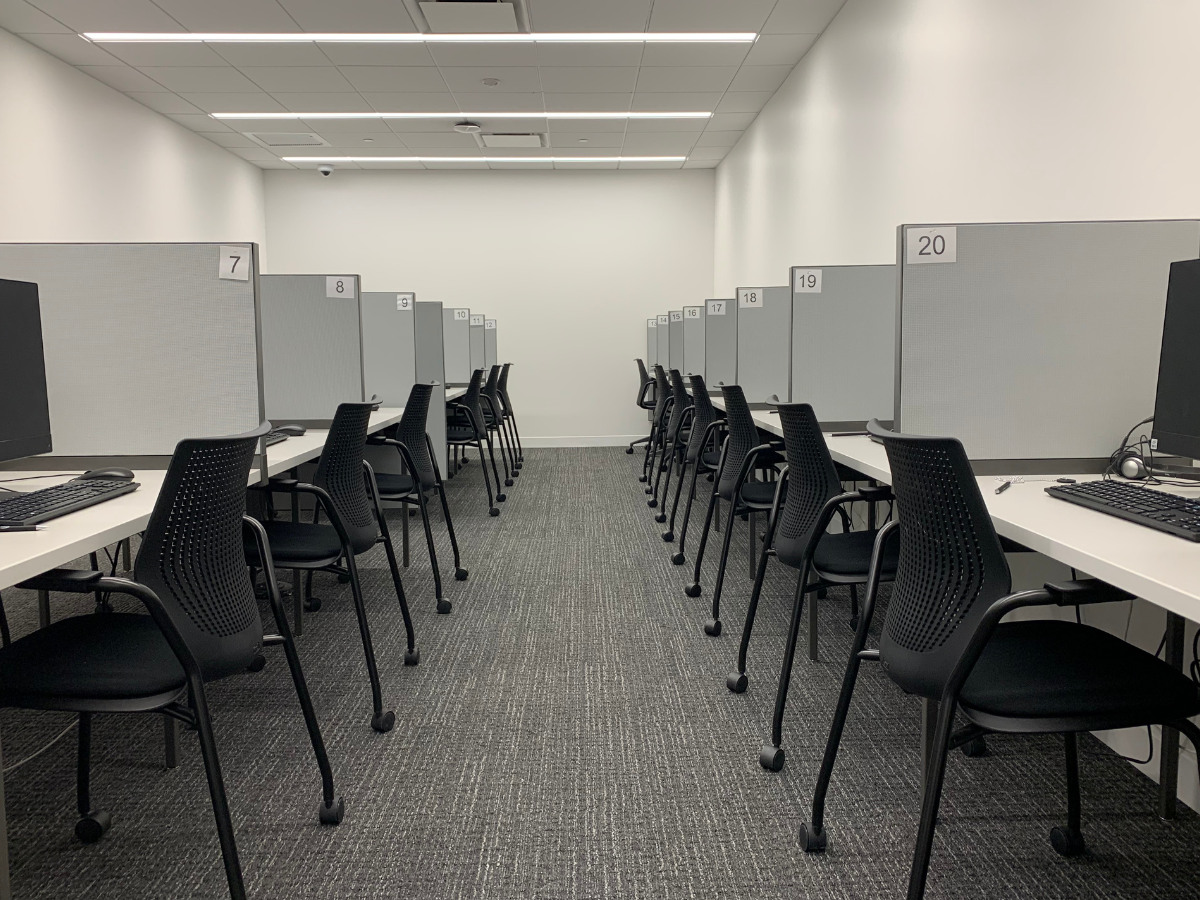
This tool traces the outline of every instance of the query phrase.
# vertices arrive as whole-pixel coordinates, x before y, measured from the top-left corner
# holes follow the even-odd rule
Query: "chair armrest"
[[[1080,579],[1055,583],[1045,582],[1044,589],[1058,606],[1126,601],[1135,599],[1135,595],[1115,587],[1097,579]]]
[[[858,489],[857,493],[861,495],[862,499],[871,502],[879,502],[890,501],[894,499],[894,495],[889,485],[869,485]]]
[[[99,571],[56,568],[20,583],[16,586],[20,589],[69,593],[93,593],[96,589],[96,585],[104,575]]]

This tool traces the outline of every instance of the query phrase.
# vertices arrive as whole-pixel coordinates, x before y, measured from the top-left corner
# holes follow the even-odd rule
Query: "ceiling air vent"
[[[270,148],[329,146],[328,142],[317,135],[312,133],[298,133],[244,132],[245,135],[258,143]]]
[[[518,31],[518,24],[513,4],[509,2],[470,0],[439,0],[439,2],[420,2],[420,7],[433,33],[509,33]]]
[[[493,148],[540,148],[545,146],[541,134],[482,134],[483,146]]]

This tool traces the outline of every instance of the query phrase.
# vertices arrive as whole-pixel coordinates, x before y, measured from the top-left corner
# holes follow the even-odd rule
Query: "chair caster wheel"
[[[497,502],[505,502],[507,498],[506,494],[502,493],[497,494]]]
[[[658,506],[658,502],[656,498],[653,498],[646,502],[649,508],[655,508]]]
[[[672,556],[672,561],[674,565],[680,565],[684,564],[685,560],[685,556],[682,552],[678,552]]]
[[[509,478],[505,480],[504,485],[507,487],[511,487],[514,483],[512,478]]]
[[[651,487],[647,487],[644,491],[645,494],[649,495],[653,493],[653,489]]]
[[[458,581],[463,581],[467,580],[468,576],[468,570],[460,567],[455,570],[455,579]]]
[[[489,516],[495,517],[500,515],[500,511],[498,507],[491,507],[489,510]]]
[[[674,541],[674,535],[672,531],[666,531],[661,534],[662,540],[665,542],[670,543]]]
[[[852,633],[857,631],[859,623],[859,616],[852,616],[849,620],[848,625],[849,629]]]
[[[111,814],[103,810],[96,810],[79,819],[75,827],[75,834],[80,841],[87,844],[97,843],[105,833],[111,828],[112,822]]]
[[[643,476],[639,476],[638,480],[641,484],[647,482],[647,476],[645,475],[641,475]]]
[[[704,628],[705,633],[712,637],[720,636],[722,629],[722,622],[718,619],[710,619],[705,623]]]
[[[371,726],[373,730],[379,733],[385,733],[390,731],[394,727],[395,719],[395,714],[391,711],[374,714],[371,720]]]
[[[304,607],[306,612],[316,612],[320,610],[323,602],[321,598],[310,596],[304,600]]]
[[[266,665],[266,658],[261,654],[256,654],[250,665],[247,667],[246,671],[252,673],[262,672]]]
[[[688,585],[685,589],[685,594],[689,597],[695,598],[700,596],[701,592],[700,584],[694,582],[694,583]]]
[[[420,658],[420,649],[415,647],[406,651],[404,657],[404,666],[415,666],[419,664]]]
[[[344,818],[345,806],[343,798],[339,797],[334,800],[332,804],[327,805],[322,801],[319,805],[318,815],[320,824],[325,825],[339,825]]]
[[[633,455],[634,451],[632,447],[628,447],[630,448],[627,448],[626,453],[628,455]]]
[[[443,598],[438,600],[437,599],[436,609],[437,613],[442,615],[449,614],[452,609],[452,602]]]
[[[988,748],[985,737],[981,735],[966,742],[959,747],[964,756],[972,758],[982,757],[988,755]]]
[[[520,473],[520,466],[514,466],[512,472],[512,477],[515,478],[519,477]]]
[[[665,513],[660,513],[655,516],[655,522],[660,524],[665,522],[667,517]]]
[[[339,584],[348,584],[350,581],[349,575],[343,574],[337,575],[337,580]]]
[[[741,672],[731,672],[726,679],[726,685],[729,691],[740,695],[746,691],[748,683],[748,679],[745,673]]]
[[[1081,855],[1086,852],[1086,847],[1080,832],[1061,826],[1055,826],[1050,833],[1050,840],[1054,850],[1061,856],[1072,857]]]
[[[760,752],[759,762],[761,767],[772,772],[780,772],[784,766],[785,760],[785,754],[783,749],[766,743],[762,748]]]
[[[801,823],[799,834],[801,847],[805,852],[812,853],[823,852],[826,850],[827,842],[826,834],[823,830],[819,831],[814,829],[807,823]]]

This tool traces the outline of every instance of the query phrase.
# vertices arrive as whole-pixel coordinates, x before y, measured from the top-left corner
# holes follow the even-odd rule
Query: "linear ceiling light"
[[[294,157],[280,157],[284,161],[294,163],[379,162],[435,162],[444,163],[486,162],[490,163],[501,162],[681,162],[687,160],[686,156],[614,156],[592,157],[441,157],[415,156],[394,157],[372,156],[304,156]]]
[[[336,43],[659,43],[753,43],[757,37],[757,33],[677,33],[655,32],[611,33],[501,33],[495,34],[397,33],[157,33],[122,32],[109,33],[89,32],[80,35],[91,42],[140,43],[286,43],[309,42]]]
[[[501,119],[706,119],[711,117],[712,113],[707,111],[633,112],[482,112],[271,112],[265,113],[243,112],[222,112],[209,114],[212,118],[222,120],[306,120],[329,119],[461,119],[468,118]]]

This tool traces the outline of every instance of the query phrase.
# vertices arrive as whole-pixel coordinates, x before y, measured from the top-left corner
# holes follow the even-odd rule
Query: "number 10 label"
[[[906,228],[906,261],[908,265],[939,263],[956,263],[956,226],[920,228]]]

